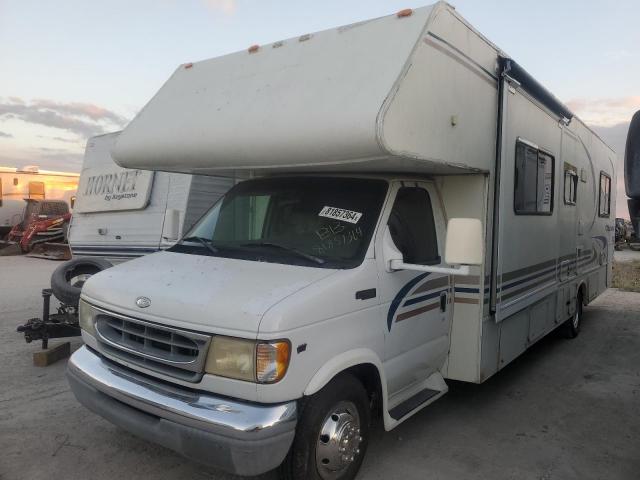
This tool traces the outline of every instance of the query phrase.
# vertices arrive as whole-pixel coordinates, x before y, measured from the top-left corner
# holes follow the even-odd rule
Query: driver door
[[[449,301],[451,294],[451,280],[449,275],[404,270],[389,272],[381,255],[377,255],[379,281],[385,326],[385,351],[384,366],[390,398],[425,380],[433,373],[442,369],[448,353],[451,316]],[[382,220],[388,227],[395,245],[403,254],[404,262],[424,265],[443,266],[445,222],[437,193],[432,184],[421,182],[397,182],[392,185],[392,201],[387,205]],[[377,252],[381,252],[385,228],[380,228],[376,240]]]

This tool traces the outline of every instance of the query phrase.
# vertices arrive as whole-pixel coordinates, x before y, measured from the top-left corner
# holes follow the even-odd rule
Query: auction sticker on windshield
[[[362,216],[362,213],[329,206],[325,206],[318,215],[320,216],[335,219],[355,224],[359,221]]]

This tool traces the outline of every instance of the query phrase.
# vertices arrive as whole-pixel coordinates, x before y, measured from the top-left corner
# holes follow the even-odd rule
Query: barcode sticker
[[[335,219],[355,224],[359,221],[362,216],[362,213],[329,206],[325,206],[318,215],[320,216]]]

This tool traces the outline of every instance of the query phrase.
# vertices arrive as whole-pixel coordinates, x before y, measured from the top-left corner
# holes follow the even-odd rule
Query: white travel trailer
[[[0,238],[4,237],[14,226],[22,221],[24,211],[26,206],[25,199],[64,200],[73,208],[73,199],[76,193],[79,174],[73,173],[41,170],[36,166],[27,166],[20,169],[14,168],[0,167]]]
[[[86,345],[71,356],[67,375],[78,401],[119,426],[192,458],[246,476],[279,467],[283,478],[354,479],[370,441],[370,417],[377,415],[389,431],[446,393],[448,379],[479,383],[492,376],[545,335],[559,327],[569,338],[578,335],[583,308],[609,285],[613,247],[614,153],[587,127],[507,55],[470,26],[450,5],[440,4],[270,44],[210,60],[182,65],[122,133],[113,150],[115,160],[124,167],[245,177],[172,248],[116,267],[92,277],[82,288],[80,320]]]
[[[120,132],[116,132],[90,138],[87,143],[74,212],[69,233],[69,243],[74,257],[100,257],[116,263],[169,247],[205,213],[234,183],[233,179],[219,177],[124,169],[114,163],[110,152]]]

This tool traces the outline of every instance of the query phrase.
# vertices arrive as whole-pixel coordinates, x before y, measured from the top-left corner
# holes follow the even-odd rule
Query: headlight
[[[79,305],[78,314],[79,320],[79,324],[82,329],[95,336],[96,335],[95,326],[95,318],[97,314],[97,310],[85,301],[80,298]]]
[[[290,353],[290,345],[288,341],[283,340],[271,342],[258,342],[251,340],[220,336],[216,336],[212,339],[205,366],[205,371],[210,374],[242,380],[263,383],[273,383],[279,381],[285,374],[288,368]]]
[[[255,382],[255,341],[221,336],[214,336],[210,345],[205,367],[206,372],[216,375]]]

